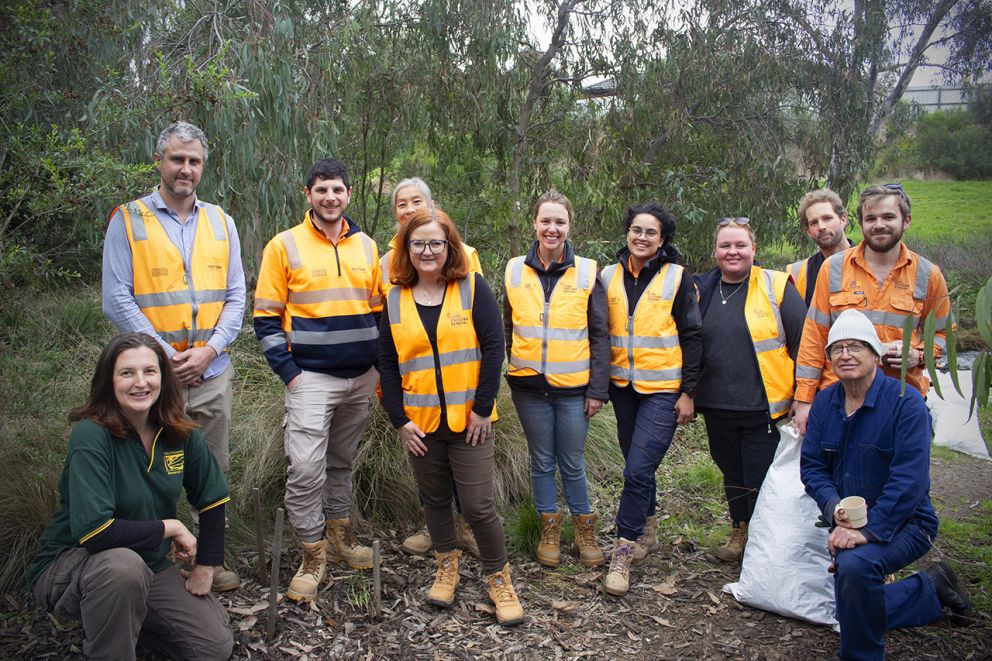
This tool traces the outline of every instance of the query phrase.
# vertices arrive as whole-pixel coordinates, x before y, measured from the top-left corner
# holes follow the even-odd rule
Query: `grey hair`
[[[162,131],[159,136],[156,145],[156,152],[160,157],[164,155],[165,147],[168,140],[174,136],[179,138],[182,142],[187,143],[195,140],[199,141],[203,148],[204,152],[204,164],[207,160],[208,152],[208,145],[205,133],[198,127],[190,123],[183,121],[178,121],[171,124]]]
[[[395,187],[392,193],[392,207],[395,212],[398,192],[402,189],[409,186],[415,186],[426,199],[429,206],[433,206],[433,201],[431,191],[429,187],[424,180],[418,177],[402,179]]]

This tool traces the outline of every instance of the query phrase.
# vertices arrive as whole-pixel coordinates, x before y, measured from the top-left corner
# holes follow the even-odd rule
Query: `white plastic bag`
[[[800,459],[802,440],[790,422],[779,424],[780,440],[773,462],[762,485],[748,529],[748,539],[738,581],[724,586],[723,590],[732,594],[739,602],[782,615],[838,628],[835,616],[833,577],[827,570],[830,560],[827,548],[828,529],[813,526],[820,514],[817,504],[806,494],[800,478]]]
[[[972,390],[971,375],[968,371],[961,373],[959,380],[965,399],[958,395],[949,374],[938,372],[937,375],[944,399],[938,397],[932,388],[926,400],[934,423],[934,436],[933,441],[935,445],[942,446],[988,461],[990,457],[979,427],[977,409],[969,421],[968,404]]]

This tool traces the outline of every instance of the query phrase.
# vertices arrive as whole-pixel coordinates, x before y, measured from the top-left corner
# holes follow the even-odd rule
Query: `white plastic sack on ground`
[[[739,580],[724,586],[723,590],[732,594],[739,602],[782,615],[837,628],[832,575],[826,570],[831,560],[826,548],[828,529],[813,526],[821,513],[815,503],[806,493],[800,478],[800,453],[802,438],[797,435],[791,422],[779,424],[780,442],[759,494],[748,532],[748,539]]]
[[[936,392],[932,387],[927,398],[927,405],[930,409],[934,424],[934,444],[990,461],[990,456],[982,437],[978,422],[977,409],[973,417],[968,421],[968,405],[972,390],[972,375],[970,371],[960,371],[959,380],[964,397],[959,396],[953,385],[950,374],[938,372],[937,376],[944,400],[937,396]]]

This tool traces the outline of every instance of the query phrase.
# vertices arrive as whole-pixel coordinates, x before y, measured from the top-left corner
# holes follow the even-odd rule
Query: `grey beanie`
[[[841,312],[830,328],[825,352],[828,358],[830,346],[840,340],[859,340],[870,346],[877,356],[881,357],[883,353],[883,348],[876,331],[870,320],[860,310],[848,309]]]

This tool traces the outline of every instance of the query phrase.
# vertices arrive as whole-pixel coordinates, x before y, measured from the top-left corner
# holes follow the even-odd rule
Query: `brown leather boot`
[[[342,519],[333,519],[325,521],[325,533],[328,543],[328,555],[334,561],[344,563],[352,569],[368,569],[372,567],[372,549],[357,543],[349,517]]]
[[[513,587],[508,563],[506,563],[501,571],[485,576],[489,589],[489,595],[495,606],[497,621],[501,626],[513,626],[522,623],[524,619],[523,609]]]
[[[582,565],[588,567],[594,567],[604,565],[606,560],[596,541],[596,528],[597,516],[591,513],[572,517],[575,533],[574,548]]]
[[[541,525],[541,536],[536,549],[536,559],[542,565],[554,568],[558,567],[561,561],[560,546],[561,516],[555,511],[554,513],[540,513]]]
[[[428,551],[432,548],[432,541],[428,530],[424,529],[404,539],[400,546],[401,550],[414,555],[426,555]]]
[[[658,520],[657,516],[651,516],[646,519],[644,531],[640,537],[635,541],[633,558],[635,563],[641,561],[646,557],[648,553],[656,549],[659,545],[657,534]]]
[[[481,558],[478,544],[471,526],[466,520],[461,513],[456,513],[454,519],[456,528],[457,546],[477,559]]]
[[[459,562],[462,552],[458,548],[448,552],[435,552],[436,564],[436,573],[434,582],[427,594],[427,602],[437,606],[447,608],[451,607],[454,602],[456,589],[460,581],[459,568]]]
[[[298,602],[311,602],[315,597],[320,583],[325,577],[327,557],[327,540],[323,539],[312,543],[301,542],[303,555],[300,567],[291,581],[286,593],[288,599]]]
[[[747,523],[741,521],[737,527],[732,528],[730,537],[724,546],[713,549],[712,554],[718,559],[725,562],[741,562],[747,541]]]

